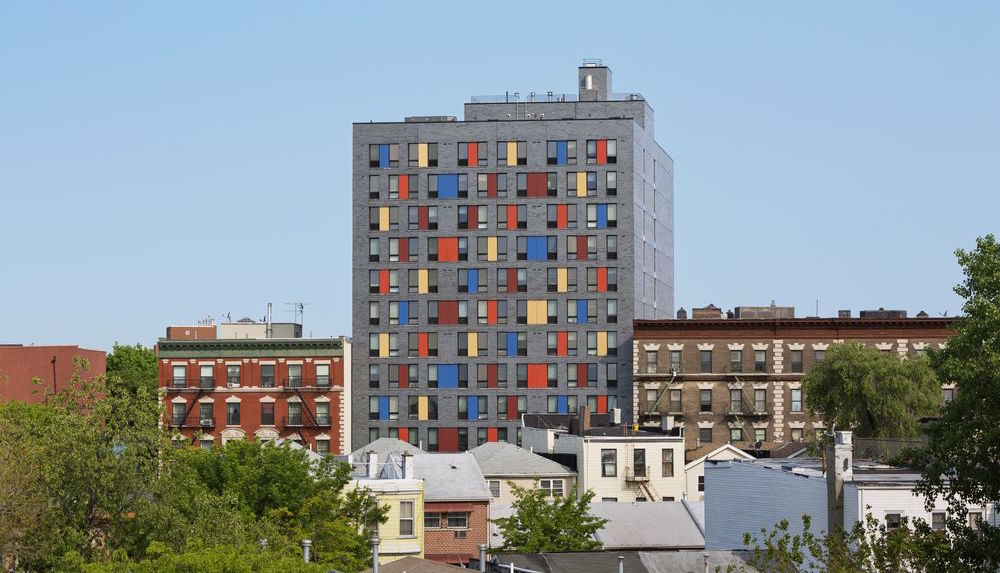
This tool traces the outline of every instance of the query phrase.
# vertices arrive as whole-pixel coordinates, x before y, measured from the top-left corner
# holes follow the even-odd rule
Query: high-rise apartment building
[[[621,407],[626,421],[632,416],[632,318],[668,318],[673,312],[673,161],[654,140],[653,111],[640,94],[612,94],[610,70],[598,62],[586,62],[579,69],[579,95],[541,94],[475,97],[466,105],[464,122],[448,116],[411,117],[402,122],[356,123],[353,132],[354,443],[362,444],[380,437],[397,437],[432,451],[462,451],[488,441],[519,441],[518,421],[522,413],[566,413],[588,404],[595,413]]]

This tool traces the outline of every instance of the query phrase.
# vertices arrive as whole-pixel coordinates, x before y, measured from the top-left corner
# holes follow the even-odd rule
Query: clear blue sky
[[[655,109],[657,139],[675,160],[676,306],[793,304],[801,315],[835,310],[886,307],[956,313],[961,305],[951,287],[962,278],[952,252],[1000,226],[1000,4],[993,2],[659,2],[616,12],[617,3],[564,3],[463,2],[422,9],[423,3],[251,2],[22,2],[0,2],[0,342],[73,343],[108,349],[114,341],[153,343],[167,324],[191,323],[207,315],[260,318],[271,300],[282,319],[285,301],[305,301],[305,333],[320,336],[350,333],[351,123],[423,114],[460,115],[470,94],[575,90],[576,67],[584,57],[601,57],[614,71],[614,91],[641,91]]]

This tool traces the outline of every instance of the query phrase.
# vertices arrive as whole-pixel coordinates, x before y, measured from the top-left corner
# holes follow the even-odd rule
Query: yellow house
[[[424,558],[424,481],[416,479],[400,479],[373,477],[365,477],[352,480],[349,484],[348,488],[367,488],[377,500],[379,507],[388,507],[388,518],[386,522],[377,526],[377,534],[380,540],[379,549],[379,563],[388,563],[409,556]]]

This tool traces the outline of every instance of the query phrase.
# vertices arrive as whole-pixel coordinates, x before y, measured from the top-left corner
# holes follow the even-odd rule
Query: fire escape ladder
[[[296,389],[295,391],[300,400],[304,417],[303,422],[307,420],[311,422],[310,424],[302,423],[306,427],[318,427],[318,423],[313,413],[309,407],[300,390]]]
[[[664,384],[661,384],[661,387],[653,404],[649,406],[646,415],[653,415],[657,414],[656,409],[663,396],[669,391],[670,386],[674,381],[676,377],[676,373],[672,373],[671,379]]]
[[[198,399],[205,393],[205,389],[200,388],[191,403],[187,406],[184,417],[182,421],[181,426],[186,425],[191,412],[195,406],[199,404]],[[199,421],[199,427],[200,425],[200,419]]]

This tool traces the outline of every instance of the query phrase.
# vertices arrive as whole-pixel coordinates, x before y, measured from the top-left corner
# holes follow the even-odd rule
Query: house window
[[[730,428],[730,442],[739,442],[743,441],[743,432],[742,428]]]
[[[428,438],[427,445],[427,451],[432,452],[438,451],[439,446],[438,441],[438,428],[428,428],[427,433]]]
[[[240,387],[240,365],[227,365],[227,387]]]
[[[765,442],[767,437],[765,428],[757,428],[754,430],[755,438],[755,442],[759,442],[761,443]]]
[[[970,511],[968,514],[968,525],[972,530],[976,531],[980,529],[983,518],[983,513],[979,511]]]
[[[468,522],[469,512],[449,512],[447,515],[447,527],[450,529],[468,529]]]
[[[791,367],[791,371],[794,373],[803,373],[803,350],[792,350],[790,353]]]
[[[712,373],[712,350],[700,350],[700,373]]]
[[[212,388],[214,385],[214,367],[211,365],[200,365],[200,384],[201,388]]]
[[[613,449],[601,449],[602,471],[602,477],[617,477],[617,450]]]
[[[183,388],[186,384],[185,380],[186,374],[186,367],[183,365],[174,365],[172,368],[172,386],[176,388]]]
[[[755,350],[754,352],[755,364],[755,373],[766,373],[766,350]]]
[[[408,501],[400,501],[399,514],[400,514],[399,523],[399,530],[400,536],[409,537],[414,535],[414,501]]]
[[[227,425],[236,426],[240,425],[240,403],[227,403]]]
[[[698,491],[700,492],[704,492],[705,490],[705,478],[702,474],[702,476],[698,476],[697,487]]]
[[[682,406],[681,399],[682,397],[680,389],[671,389],[669,392],[669,412],[678,412],[678,413],[682,411]]]
[[[954,398],[954,389],[950,388],[944,388],[942,391],[942,396],[943,404],[946,405],[950,404]]]
[[[741,413],[743,408],[742,407],[742,389],[730,389],[730,412]]]
[[[380,385],[380,368],[378,364],[369,364],[369,388],[378,388]]]
[[[647,350],[646,353],[646,373],[656,373],[657,371],[658,352],[655,350]]]
[[[424,517],[424,529],[441,529],[441,514],[437,512],[425,512]]]
[[[826,353],[826,349],[816,349],[814,352],[814,363],[820,363],[825,361]]]
[[[791,389],[791,400],[790,411],[793,413],[798,413],[802,412],[802,389]]]
[[[615,196],[617,193],[617,172],[613,171],[607,171],[606,174],[606,195],[611,196]]]
[[[316,368],[316,386],[322,387],[329,386],[330,384],[329,372],[330,366],[329,364],[317,364],[315,368]]]
[[[946,528],[946,512],[933,512],[931,522],[932,530],[939,531],[944,531]]]
[[[885,515],[886,531],[892,531],[898,529],[902,524],[902,513],[893,512],[895,513],[888,513]]]
[[[261,426],[274,426],[274,413],[275,411],[273,402],[265,402],[260,404],[261,414]]]
[[[489,485],[491,497],[496,498],[501,497],[501,480],[489,480]]]
[[[330,441],[326,439],[316,439],[316,452],[324,457],[329,456],[330,452]]]
[[[287,404],[288,408],[287,426],[302,426],[302,410],[301,403],[297,402],[290,402]]]
[[[330,414],[330,404],[327,402],[318,402],[315,404],[316,408],[316,421],[318,425],[323,426],[331,425]],[[398,419],[398,412],[397,417]]]
[[[760,413],[766,412],[766,389],[755,389],[754,394],[754,402],[755,412]]]
[[[542,479],[539,483],[539,488],[547,493],[547,496],[552,497],[559,497],[563,496],[563,485],[564,483],[562,479]]]
[[[673,477],[674,473],[674,449],[663,449],[661,453],[662,455],[662,463],[661,467],[662,477]]]
[[[182,403],[172,403],[172,425],[177,426],[181,426],[184,422],[186,411],[186,404]]]
[[[702,445],[710,444],[713,440],[712,431],[712,427],[703,427],[699,429],[699,440]]]
[[[699,394],[700,412],[712,412],[712,391],[709,389],[699,389]]]
[[[263,364],[261,367],[261,387],[274,387],[275,367],[273,364]]]
[[[671,358],[671,368],[673,373],[677,373],[681,371],[681,350],[670,350]]]
[[[302,386],[302,364],[288,364],[288,386],[290,387],[297,388]]]
[[[736,373],[742,372],[742,350],[730,350],[730,371]]]

